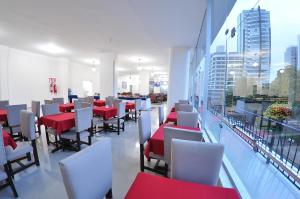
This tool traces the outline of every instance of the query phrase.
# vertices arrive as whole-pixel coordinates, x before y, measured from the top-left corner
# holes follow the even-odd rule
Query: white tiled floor
[[[65,152],[59,151],[53,154],[50,152],[51,148],[48,149],[43,131],[41,138],[38,138],[38,146],[39,156],[41,164],[40,167],[33,166],[15,176],[14,182],[20,198],[23,199],[62,199],[67,198],[58,165],[58,162],[62,159],[74,153],[75,152]],[[119,199],[124,198],[137,173],[139,172],[139,155],[138,132],[137,124],[133,121],[126,122],[125,132],[121,132],[119,136],[115,133],[106,133],[96,137],[94,141],[101,139],[101,137],[111,137],[112,141],[113,165],[113,192],[114,198]],[[0,198],[3,199],[13,198],[11,189],[8,187],[0,191]],[[158,115],[157,108],[152,110],[152,128],[155,129],[158,127]]]

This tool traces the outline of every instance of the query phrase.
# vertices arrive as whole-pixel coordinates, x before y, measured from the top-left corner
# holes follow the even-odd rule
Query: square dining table
[[[190,130],[199,131],[199,133],[201,133],[200,128],[183,127],[181,126],[172,125],[164,123],[155,131],[149,140],[145,150],[145,155],[148,159],[149,157],[150,152],[151,152],[156,155],[163,156],[164,156],[164,127],[168,126],[170,127],[183,129]]]
[[[240,195],[235,189],[231,188],[226,188],[195,183],[189,182],[173,179],[166,178],[161,176],[156,176],[151,174],[140,172],[136,177],[125,197],[125,199],[240,199]]]
[[[109,119],[116,116],[117,114],[117,109],[116,107],[100,106],[102,107],[96,106],[94,106],[93,109],[93,114],[99,116],[103,117],[104,120],[108,120]]]
[[[6,122],[7,120],[7,110],[4,109],[0,109],[0,122]]]
[[[95,100],[94,102],[94,106],[96,106],[101,107],[106,105],[105,100],[102,100],[98,99],[100,100]]]
[[[67,113],[63,113],[52,115],[44,116],[40,118],[40,125],[42,125],[42,124],[46,127],[50,127],[54,129],[55,129],[56,134],[59,135],[66,131],[70,130],[71,128],[75,127],[75,113],[71,112],[65,112]]]
[[[60,112],[71,112],[74,108],[74,103],[67,103],[65,104],[60,104],[59,107]]]
[[[11,135],[7,133],[3,128],[2,130],[3,136],[4,146],[11,146],[14,150],[17,146],[17,143],[15,141],[11,136]]]

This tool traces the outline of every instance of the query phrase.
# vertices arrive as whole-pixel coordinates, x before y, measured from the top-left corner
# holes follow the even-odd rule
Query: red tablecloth
[[[0,122],[6,122],[7,120],[7,110],[1,109],[0,110]]]
[[[172,122],[177,123],[177,113],[175,112],[170,112],[168,116],[167,117],[166,121],[164,122]]]
[[[194,183],[172,179],[167,178],[150,174],[140,172],[138,174],[124,199],[240,199],[239,193],[235,189],[229,188],[225,188]]]
[[[69,113],[63,113],[54,115],[44,116],[40,118],[40,123],[47,127],[51,127],[55,129],[57,134],[62,134],[63,132],[75,127],[75,113],[67,112]]]
[[[164,156],[164,130],[163,130],[165,126],[169,126],[171,127],[184,129],[191,130],[195,130],[200,132],[200,128],[195,128],[176,126],[167,124],[163,124],[156,130],[150,139],[146,147],[145,151],[145,155],[148,159],[149,157],[149,153],[151,152],[157,155]]]
[[[60,104],[59,107],[60,112],[69,112],[74,109],[74,103],[68,103],[66,104]]]
[[[96,106],[100,107],[105,106],[105,100],[97,100],[95,101],[94,102],[94,106]]]
[[[126,111],[127,111],[131,110],[135,108],[135,103],[131,102],[126,102],[126,109],[125,107]]]
[[[3,129],[2,129],[4,141],[4,146],[11,146],[14,150],[17,146],[17,145],[13,138]]]
[[[99,106],[94,106],[93,111],[94,115],[102,116],[104,120],[106,120],[113,117],[117,115],[117,108],[115,107],[108,107],[104,106],[98,107]]]

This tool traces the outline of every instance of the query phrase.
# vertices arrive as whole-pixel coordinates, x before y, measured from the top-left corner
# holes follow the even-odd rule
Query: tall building
[[[229,52],[226,57],[226,53],[224,50],[224,46],[218,46],[215,53],[211,54],[211,61],[209,75],[208,92],[209,98],[214,105],[222,105],[224,100],[223,96],[224,96],[225,73],[226,65],[226,60],[227,58],[227,92],[231,91],[234,96],[239,96],[243,95],[238,88],[239,84],[238,83],[243,73],[243,58],[241,54],[236,52]]]
[[[245,10],[238,16],[237,41],[237,49],[239,53],[243,54],[244,71],[246,79],[247,87],[247,95],[260,94],[267,94],[269,85],[270,75],[271,49],[271,43],[270,12],[259,7],[256,9]]]
[[[298,62],[298,50],[297,46],[291,46],[287,48],[286,49],[284,56],[284,59],[285,65],[295,66],[293,67],[297,68]]]

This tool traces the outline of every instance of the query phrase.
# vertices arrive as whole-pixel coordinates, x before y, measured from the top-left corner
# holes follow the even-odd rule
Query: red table
[[[168,116],[167,117],[166,121],[164,122],[172,122],[177,123],[177,113],[175,112],[170,112]]]
[[[131,110],[135,108],[135,103],[131,102],[126,102],[126,109],[125,107],[126,111],[127,111]]]
[[[67,112],[69,113],[63,113],[54,115],[44,116],[40,118],[40,121],[44,126],[53,128],[55,129],[57,134],[62,134],[63,132],[75,127],[75,113]]]
[[[105,100],[97,100],[95,101],[94,102],[94,106],[96,106],[100,107],[105,106]]]
[[[7,110],[4,109],[0,109],[0,122],[6,122],[7,120]]]
[[[124,199],[240,199],[239,193],[235,189],[231,188],[226,188],[206,185],[189,182],[167,178],[146,173],[139,172],[138,174]]]
[[[149,140],[145,150],[145,155],[148,159],[149,157],[149,153],[151,152],[155,154],[160,156],[164,156],[164,127],[167,126],[184,129],[191,130],[199,131],[200,134],[200,128],[194,128],[178,126],[171,125],[167,124],[164,124],[160,126],[151,137],[150,140]]]
[[[104,106],[98,107],[100,106],[94,106],[93,111],[94,115],[102,116],[104,120],[106,120],[113,117],[117,115],[117,108],[115,107],[108,107]]]
[[[4,141],[4,146],[11,146],[14,150],[17,146],[17,145],[13,138],[3,129],[2,130]]]
[[[74,103],[68,103],[66,104],[60,104],[59,107],[60,112],[71,112],[74,108]]]

